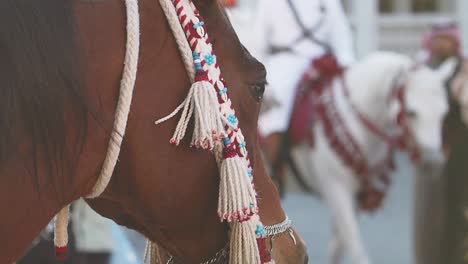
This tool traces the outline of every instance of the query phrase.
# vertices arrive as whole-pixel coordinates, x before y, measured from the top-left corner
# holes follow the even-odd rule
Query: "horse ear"
[[[458,59],[456,57],[452,57],[448,59],[447,59],[443,64],[438,67],[435,71],[442,80],[448,80],[454,73],[456,69],[458,63]]]

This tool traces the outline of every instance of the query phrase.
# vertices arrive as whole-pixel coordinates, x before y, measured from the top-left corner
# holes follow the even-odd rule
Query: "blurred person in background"
[[[428,170],[427,175],[417,175],[415,182],[415,206],[414,210],[415,256],[416,264],[458,264],[467,263],[468,249],[466,243],[468,236],[468,221],[465,211],[468,206],[468,197],[465,190],[468,185],[468,168],[465,164],[468,153],[468,131],[467,124],[463,121],[460,100],[453,86],[462,87],[462,83],[456,84],[456,79],[461,79],[460,75],[468,76],[468,65],[464,66],[461,45],[461,35],[458,25],[452,21],[441,21],[434,24],[423,38],[423,50],[419,54],[419,61],[433,68],[437,68],[446,61],[452,59],[458,66],[452,77],[447,83],[447,92],[450,108],[443,125],[443,143],[447,159],[447,163],[443,171]]]
[[[259,120],[259,131],[265,142],[266,157],[272,165],[274,178],[281,183],[285,149],[288,145],[287,131],[290,131],[293,108],[305,110],[294,114],[303,115],[298,123],[302,123],[297,141],[301,141],[311,126],[310,121],[310,107],[306,90],[298,92],[299,87],[305,87],[302,83],[306,73],[317,72],[323,75],[326,71],[319,69],[312,69],[318,65],[327,65],[326,60],[331,60],[344,69],[354,62],[355,58],[351,30],[342,6],[339,0],[238,0],[231,5],[231,17],[233,24],[241,39],[252,54],[264,63],[268,73],[268,88],[265,94],[264,105],[273,106],[263,111]],[[326,63],[312,63],[321,61]]]
[[[436,67],[439,61],[456,58],[458,66],[452,77],[447,83],[447,91],[450,109],[443,127],[443,140],[447,158],[447,162],[442,175],[439,181],[442,195],[441,202],[442,206],[441,239],[435,238],[440,248],[438,257],[438,262],[419,262],[420,263],[461,264],[468,263],[468,194],[467,190],[468,182],[468,164],[465,160],[468,156],[468,63],[461,49],[461,38],[459,29],[456,23],[446,23],[433,26],[430,42],[431,59],[429,63]],[[432,207],[427,211],[433,211]]]
[[[433,24],[430,30],[423,35],[422,48],[418,55],[418,60],[432,68],[437,68],[445,61],[450,58],[461,56],[461,34],[458,25],[453,21],[449,20],[447,21],[441,21]]]
[[[444,250],[442,263],[453,264],[461,264],[468,263],[468,194],[467,190],[468,182],[468,165],[467,161],[468,153],[468,59],[459,59],[457,70],[449,81],[448,86],[450,109],[445,122],[444,127],[445,136],[444,141],[447,146],[447,162],[442,179],[444,180],[444,189],[445,221],[444,240],[442,240],[442,249]]]

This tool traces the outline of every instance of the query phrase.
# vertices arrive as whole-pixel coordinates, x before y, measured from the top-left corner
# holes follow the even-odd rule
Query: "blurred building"
[[[459,22],[463,32],[465,52],[468,50],[468,16],[462,12],[468,10],[468,0],[344,0],[343,2],[348,10],[356,36],[358,54],[362,56],[377,49],[391,50],[408,54],[414,54],[421,44],[421,38],[423,33],[429,26],[435,22],[443,20],[450,20]]]

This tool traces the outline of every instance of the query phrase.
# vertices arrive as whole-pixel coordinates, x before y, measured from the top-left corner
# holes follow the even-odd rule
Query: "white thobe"
[[[303,36],[303,32],[286,0],[258,0],[255,4],[250,0],[240,0],[238,7],[231,11],[231,18],[241,40],[251,53],[264,63],[268,72],[268,86],[266,98],[273,98],[280,104],[260,116],[259,125],[260,132],[264,137],[277,132],[283,132],[287,130],[294,101],[295,90],[305,71],[313,59],[319,58],[326,53],[325,48],[307,38],[296,41]],[[309,30],[320,24],[319,28],[312,34],[315,38],[329,45],[342,66],[349,66],[355,59],[350,27],[343,9],[339,0],[292,0],[302,22]],[[289,52],[270,53],[271,48],[289,48]],[[322,4],[325,10],[321,11]]]

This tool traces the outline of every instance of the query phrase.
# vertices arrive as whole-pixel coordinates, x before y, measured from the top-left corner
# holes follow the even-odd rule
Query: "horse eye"
[[[250,89],[253,97],[259,102],[261,102],[262,101],[265,90],[266,83],[261,83],[257,84],[254,84],[250,86]]]

